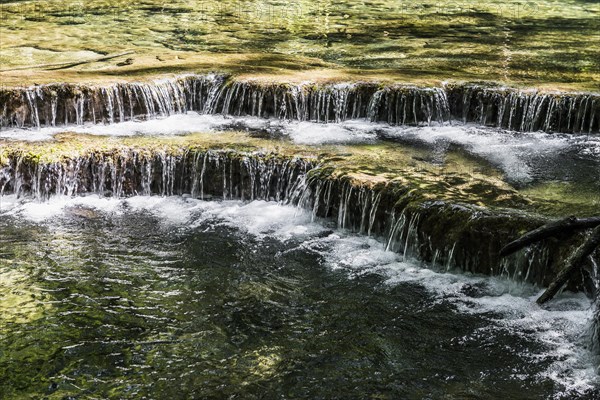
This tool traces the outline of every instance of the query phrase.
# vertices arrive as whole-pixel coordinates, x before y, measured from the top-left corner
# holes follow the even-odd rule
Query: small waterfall
[[[409,216],[408,210],[404,209],[400,214],[398,218],[392,217],[391,228],[387,236],[387,250],[401,252],[404,256],[404,258],[419,258],[419,245],[418,226],[419,214],[416,213]],[[439,249],[434,258],[437,259],[439,255]]]
[[[31,127],[56,126],[59,122],[65,124],[101,123],[105,124],[137,119],[149,119],[183,113],[192,110],[202,111],[210,110],[213,98],[226,79],[219,75],[187,75],[177,78],[145,83],[119,83],[105,87],[68,84],[50,84],[15,90],[5,89],[0,92],[0,127]]]
[[[485,126],[494,126],[516,131],[538,131],[588,134],[600,132],[600,94],[580,93],[545,93],[532,90],[522,90],[500,87],[489,87],[478,85],[447,85],[446,89],[453,116],[464,123],[473,122]]]
[[[441,88],[426,88],[395,86],[389,86],[377,91],[371,98],[368,107],[368,119],[375,122],[386,122],[392,125],[409,125],[430,124],[434,122],[442,123],[450,120],[451,114],[449,105],[445,91]]]
[[[338,228],[375,236],[383,240],[387,250],[402,253],[404,257],[432,263],[445,270],[455,269],[491,275],[503,275],[517,282],[525,281],[547,286],[554,273],[549,267],[554,259],[561,259],[556,246],[542,244],[517,253],[506,259],[497,258],[500,244],[512,240],[519,232],[537,227],[541,222],[508,214],[502,215],[488,214],[480,209],[441,202],[422,202],[410,203],[410,193],[396,190],[393,186],[381,185],[372,186],[362,182],[357,182],[348,177],[336,177],[333,171],[318,166],[309,171],[290,202],[311,211],[313,217],[333,217]]]
[[[350,208],[350,201],[354,187],[348,182],[344,182],[342,185],[342,189],[339,201],[338,212],[338,227],[342,229],[347,228],[350,226],[348,209]]]
[[[0,89],[0,127],[35,127],[91,123],[111,123],[156,118],[193,111],[203,114],[216,114],[333,123],[354,119],[361,119],[394,125],[426,125],[447,123],[453,121],[500,127],[517,131],[535,131],[581,133],[598,133],[600,129],[600,94],[549,93],[467,84],[448,84],[442,87],[422,87],[394,84],[386,85],[364,82],[340,84],[301,84],[267,83],[250,80],[240,80],[223,75],[186,75],[175,78],[143,83],[119,83],[102,87],[66,84],[49,84],[20,89]]]
[[[30,196],[39,201],[43,201],[54,195],[73,196],[93,193],[103,196],[120,197],[138,195],[158,195],[165,196],[189,194],[197,198],[214,197],[287,201],[290,197],[301,179],[311,167],[310,161],[299,159],[279,159],[264,155],[248,156],[229,151],[210,151],[206,152],[186,151],[171,153],[165,150],[150,153],[133,149],[106,152],[97,151],[81,157],[65,159],[58,162],[41,163],[23,154],[10,159],[9,165],[0,168],[0,187],[3,193],[15,193],[18,197]]]
[[[249,153],[230,150],[197,150],[193,148],[143,149],[120,147],[115,149],[88,151],[84,154],[46,162],[25,150],[14,150],[6,155],[0,168],[0,195],[12,194],[44,201],[54,195],[73,196],[90,194],[118,197],[141,195],[186,195],[202,199],[270,200],[297,206],[312,212],[312,218],[326,218],[337,222],[338,228],[378,237],[384,241],[388,250],[402,253],[406,257],[432,263],[444,269],[460,269],[474,273],[506,276],[517,281],[526,281],[546,285],[553,276],[552,260],[564,258],[558,247],[542,243],[503,259],[498,258],[499,244],[509,242],[520,232],[539,226],[541,222],[524,216],[490,213],[474,207],[415,199],[409,191],[392,183],[372,184],[345,176],[337,176],[332,168],[322,167],[313,159],[282,156],[272,153]]]
[[[308,172],[306,180],[297,190],[292,202],[300,207],[311,210],[313,218],[320,217],[328,218],[335,215],[338,228],[364,234],[380,236],[385,228],[385,215],[387,210],[380,206],[384,196],[382,188],[376,188],[346,179],[338,179],[329,175],[330,171],[316,167]]]

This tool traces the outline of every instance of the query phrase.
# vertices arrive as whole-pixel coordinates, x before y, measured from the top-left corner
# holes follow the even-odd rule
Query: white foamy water
[[[564,135],[555,135],[544,133],[510,133],[505,131],[470,127],[462,127],[446,126],[444,127],[431,127],[407,128],[400,131],[392,131],[386,134],[392,137],[397,137],[405,139],[411,139],[430,144],[449,143],[460,146],[469,152],[486,159],[499,166],[511,179],[524,182],[531,180],[531,168],[528,162],[532,156],[552,156],[555,152],[569,148],[571,139]]]
[[[75,198],[57,197],[42,204],[17,199],[13,196],[3,196],[0,203],[0,217],[8,216],[54,226],[57,218],[73,215],[93,218],[107,214],[118,215],[134,211],[148,213],[160,218],[162,223],[181,229],[196,229],[207,224],[227,224],[259,239],[268,237],[286,241],[293,239],[303,248],[320,254],[326,265],[333,269],[342,270],[358,280],[364,274],[376,273],[385,277],[387,284],[394,285],[407,283],[423,286],[437,301],[450,303],[460,313],[493,315],[494,325],[474,330],[471,334],[456,339],[457,343],[467,345],[502,329],[542,344],[544,350],[525,355],[535,362],[550,361],[549,366],[539,378],[550,378],[564,386],[569,393],[583,393],[599,384],[592,355],[585,349],[584,336],[593,314],[591,301],[581,294],[561,294],[547,307],[539,307],[535,302],[542,290],[531,285],[512,281],[506,278],[477,276],[463,273],[444,272],[423,267],[414,261],[403,261],[401,256],[385,250],[384,244],[377,240],[337,230],[332,233],[322,222],[312,222],[311,213],[289,206],[283,206],[273,202],[257,201],[246,203],[239,201],[226,201],[216,202],[177,197],[134,197],[126,199],[100,198],[93,196]],[[468,293],[477,291],[476,297]]]
[[[106,125],[96,124],[75,125],[67,127],[45,127],[38,129],[10,129],[0,130],[0,139],[34,141],[50,140],[54,135],[66,132],[106,136],[164,136],[183,135],[198,132],[217,132],[227,130],[235,130],[270,133],[289,136],[295,142],[305,144],[346,143],[367,141],[376,139],[372,131],[376,125],[365,121],[350,121],[334,124],[291,121],[253,117],[232,117],[228,116],[200,114],[193,112],[186,114],[178,114],[167,117],[143,121],[130,121]]]
[[[418,142],[445,152],[450,144],[457,146],[472,154],[485,159],[501,169],[512,180],[526,183],[532,180],[532,160],[551,160],[558,154],[569,150],[584,157],[594,158],[600,155],[600,136],[570,135],[549,134],[540,132],[528,133],[517,133],[466,125],[451,125],[416,127],[400,127],[360,120],[351,120],[338,123],[325,123],[290,121],[252,117],[233,117],[217,115],[203,115],[192,112],[159,119],[144,121],[131,121],[106,125],[88,125],[52,128],[0,130],[0,139],[36,141],[49,140],[56,134],[67,131],[84,134],[114,136],[162,136],[183,135],[195,132],[210,132],[217,133],[229,130],[243,131],[274,136],[288,137],[295,143],[309,145],[367,143],[376,141],[382,136],[390,139],[411,142]]]
[[[66,132],[106,136],[134,136],[139,135],[150,136],[154,135],[165,136],[188,134],[194,132],[205,132],[215,130],[227,123],[231,123],[230,119],[217,115],[200,115],[195,113],[177,114],[164,118],[160,118],[142,121],[129,121],[111,124],[94,124],[74,125],[66,127],[45,127],[38,129],[33,128],[21,129],[5,129],[0,131],[0,139],[35,141],[51,140],[54,135]]]

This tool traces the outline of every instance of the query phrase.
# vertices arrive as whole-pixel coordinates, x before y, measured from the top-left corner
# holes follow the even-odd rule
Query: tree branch
[[[549,223],[527,233],[516,240],[508,244],[501,249],[499,253],[502,258],[513,253],[533,243],[559,234],[572,232],[578,230],[590,229],[600,225],[600,217],[578,218],[571,216],[560,220]]]
[[[543,294],[537,299],[537,303],[541,305],[554,297],[558,292],[567,282],[578,268],[582,265],[585,260],[594,250],[600,243],[600,223],[592,232],[592,233],[578,249],[567,259],[565,267],[560,271],[554,280]]]

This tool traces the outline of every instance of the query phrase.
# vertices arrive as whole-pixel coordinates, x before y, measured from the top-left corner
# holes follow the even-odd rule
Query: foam
[[[0,139],[35,141],[51,140],[54,135],[65,132],[106,136],[135,136],[139,135],[148,136],[158,135],[163,136],[169,136],[186,134],[194,132],[206,132],[215,130],[231,121],[219,115],[200,115],[195,113],[177,114],[168,117],[142,121],[130,121],[105,125],[101,124],[88,124],[63,127],[45,127],[38,129],[8,129],[0,131]]]
[[[106,136],[164,136],[183,135],[198,132],[216,132],[228,130],[256,131],[288,136],[295,142],[305,144],[344,143],[367,141],[377,139],[372,131],[376,125],[363,121],[349,121],[336,124],[290,121],[252,117],[234,117],[218,115],[207,115],[190,112],[186,114],[178,114],[167,117],[143,121],[130,121],[106,125],[100,124],[89,124],[64,127],[45,127],[38,129],[10,129],[0,130],[0,139],[34,141],[50,140],[54,135],[65,132]]]
[[[375,141],[377,138],[375,131],[380,127],[378,125],[361,120],[351,120],[339,123],[334,123],[322,124],[311,122],[297,122],[291,124],[282,131],[289,136],[295,143],[312,145],[342,143],[358,143]]]
[[[582,137],[571,135],[561,135],[538,132],[513,133],[497,129],[486,129],[470,126],[459,126],[422,127],[386,131],[386,135],[397,138],[417,140],[432,145],[449,143],[460,146],[469,152],[485,159],[500,167],[505,174],[512,180],[523,182],[528,182],[532,180],[532,169],[529,162],[533,156],[540,157],[548,157],[560,151],[575,145],[580,146],[583,142]]]
[[[542,290],[531,285],[499,277],[487,277],[461,273],[449,273],[423,267],[416,261],[403,259],[402,255],[386,251],[383,243],[375,239],[337,230],[331,233],[322,221],[313,222],[310,212],[272,202],[258,201],[247,203],[239,201],[202,201],[189,198],[173,197],[141,196],[124,199],[100,198],[93,196],[75,198],[53,197],[43,205],[18,199],[13,196],[4,196],[0,205],[0,216],[8,215],[40,223],[51,223],[56,217],[67,216],[74,207],[90,208],[100,213],[122,214],[134,211],[146,212],[160,218],[161,222],[182,229],[194,229],[207,223],[231,226],[253,236],[259,241],[266,238],[285,241],[294,240],[303,248],[318,253],[329,268],[345,271],[351,276],[375,273],[384,277],[387,285],[396,285],[408,282],[422,286],[439,302],[448,302],[461,313],[493,315],[494,324],[484,329],[505,329],[515,334],[533,338],[544,345],[545,351],[527,354],[532,360],[551,362],[539,378],[550,378],[564,387],[567,395],[575,393],[582,394],[598,385],[593,357],[582,342],[593,315],[591,302],[582,294],[560,294],[549,307],[539,307],[534,301]],[[475,332],[459,340],[466,342],[477,339],[482,332]],[[464,287],[477,288],[478,296],[468,295]]]
[[[430,292],[439,302],[449,302],[461,313],[499,315],[493,321],[498,325],[489,329],[505,329],[520,336],[531,336],[545,346],[545,352],[526,355],[538,361],[544,360],[551,361],[549,367],[540,374],[540,378],[550,378],[564,387],[564,395],[583,394],[599,385],[598,378],[594,365],[596,361],[591,353],[586,349],[585,336],[593,315],[591,302],[582,294],[562,294],[555,299],[549,307],[541,307],[534,302],[543,291],[526,283],[512,281],[506,278],[477,276],[466,273],[448,273],[420,267],[418,262],[413,260],[403,261],[401,256],[384,251],[383,245],[377,241],[352,236],[338,238],[333,235],[326,239],[331,241],[332,246],[322,253],[331,267],[345,269],[353,275],[376,273],[386,276],[388,286],[407,282],[420,285]],[[478,288],[479,296],[470,296],[464,292],[465,287]],[[470,337],[462,340],[478,340],[476,331]]]

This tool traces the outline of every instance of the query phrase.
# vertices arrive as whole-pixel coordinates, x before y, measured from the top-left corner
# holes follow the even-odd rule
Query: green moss
[[[523,196],[530,200],[539,207],[540,212],[554,216],[569,215],[583,216],[592,215],[597,215],[600,208],[600,193],[594,190],[592,186],[577,185],[570,182],[545,182],[521,190]]]

